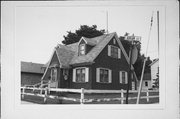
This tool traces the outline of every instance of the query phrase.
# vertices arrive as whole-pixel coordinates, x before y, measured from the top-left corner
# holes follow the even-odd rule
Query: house
[[[126,89],[127,87],[129,67],[129,59],[123,47],[123,46],[116,33],[107,34],[93,38],[82,37],[79,42],[68,45],[61,45],[59,44],[55,47],[50,60],[48,62],[47,67],[43,76],[41,80],[51,81],[50,88],[70,88],[77,89],[81,88],[90,89]],[[130,90],[131,88],[131,80],[130,82]]]
[[[21,86],[28,85],[33,85],[39,83],[41,81],[41,77],[43,76],[44,71],[45,67],[44,69],[44,64],[41,64],[29,62],[23,62],[22,60],[21,65]]]
[[[142,84],[142,90],[151,89],[152,87],[151,74],[152,73],[145,73],[143,77]],[[140,80],[138,83],[138,87],[139,89]]]
[[[159,71],[159,59],[157,59],[153,60],[153,62],[149,65],[151,68],[151,80],[152,86],[153,88],[154,79],[158,78],[157,77],[157,75]]]

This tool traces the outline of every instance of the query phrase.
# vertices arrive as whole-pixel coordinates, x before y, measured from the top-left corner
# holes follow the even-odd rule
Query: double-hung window
[[[117,47],[112,45],[108,45],[108,56],[115,58],[118,58],[116,59],[121,58],[121,52],[120,48]]]
[[[127,84],[128,82],[128,73],[125,71],[120,71],[119,74],[120,83],[123,84]]]
[[[85,44],[81,44],[79,47],[79,54],[81,55],[85,55]]]
[[[112,81],[112,71],[110,69],[102,68],[97,68],[96,71],[96,82],[105,83],[111,83]]]
[[[89,78],[89,68],[83,67],[85,68],[77,68],[73,69],[73,82],[82,83],[88,82]]]
[[[57,69],[56,68],[52,68],[51,71],[51,79],[52,81],[56,81],[57,79]]]

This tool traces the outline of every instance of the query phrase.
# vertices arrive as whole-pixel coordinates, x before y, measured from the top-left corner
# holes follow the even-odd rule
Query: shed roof
[[[151,66],[160,60],[159,59],[158,57],[157,59],[153,60],[154,61],[150,64],[148,65]]]
[[[28,62],[21,61],[21,72],[33,73],[37,73],[42,74],[45,72],[42,70],[42,67],[45,65],[43,64],[36,63]]]

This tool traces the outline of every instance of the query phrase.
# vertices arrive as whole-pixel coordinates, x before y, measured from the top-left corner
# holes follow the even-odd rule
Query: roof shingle
[[[38,73],[43,74],[44,72],[42,69],[42,67],[45,65],[43,64],[28,62],[25,62],[21,61],[21,72],[35,73]]]
[[[64,46],[59,44],[57,48],[56,49],[57,54],[60,61],[61,65],[65,67],[69,67],[69,65],[77,64],[82,63],[90,63],[94,61],[95,59],[103,49],[113,37],[116,34],[114,33],[109,33],[111,34],[107,34],[93,38],[87,38],[83,37],[86,42],[92,45],[96,45],[85,55],[81,56],[78,55],[78,43],[74,43],[69,45]]]

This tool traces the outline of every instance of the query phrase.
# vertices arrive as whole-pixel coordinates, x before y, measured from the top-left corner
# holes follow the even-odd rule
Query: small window
[[[117,47],[112,45],[108,45],[108,56],[115,58],[121,58],[121,53],[120,48]]]
[[[111,83],[112,81],[112,76],[111,75],[112,73],[110,69],[102,68],[97,68],[96,71],[96,82],[105,83]]]
[[[119,75],[120,83],[125,84],[129,83],[128,82],[128,79],[127,72],[125,71],[120,71]]]
[[[85,82],[85,68],[81,68],[83,69],[77,69],[76,72],[76,82]]]
[[[116,44],[116,39],[114,37],[113,42],[113,44]]]
[[[79,54],[81,55],[85,55],[85,44],[81,44],[79,48]]]
[[[57,79],[57,69],[56,68],[52,68],[51,71],[51,81],[56,81]]]
[[[100,82],[108,83],[108,70],[104,69],[100,69]]]
[[[145,82],[145,86],[147,87],[148,86],[148,82]]]

